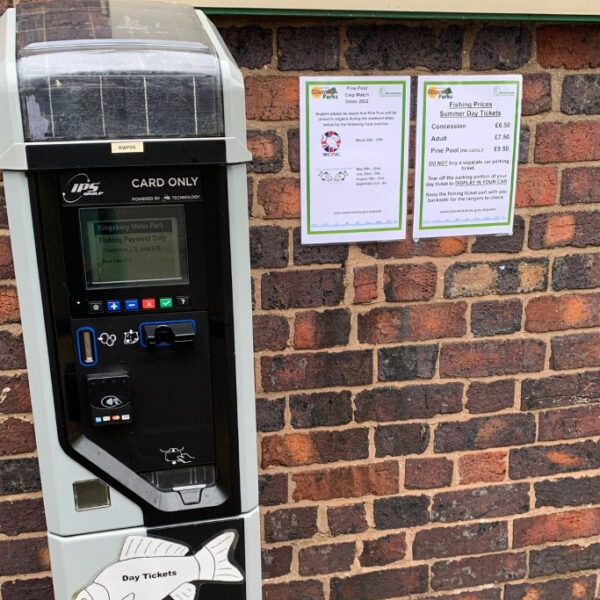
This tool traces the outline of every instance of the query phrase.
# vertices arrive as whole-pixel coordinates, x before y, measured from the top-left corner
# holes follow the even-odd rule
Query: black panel
[[[239,472],[231,278],[226,180],[224,167],[195,167],[183,168],[90,170],[90,182],[101,179],[103,195],[88,195],[73,203],[65,202],[63,193],[74,172],[33,172],[30,183],[56,405],[59,440],[66,453],[141,506],[148,526],[232,516],[240,513]],[[190,283],[163,286],[127,287],[87,290],[79,226],[79,207],[137,205],[137,190],[129,185],[132,179],[149,178],[152,171],[155,179],[173,179],[178,206],[184,206]],[[83,435],[151,482],[148,471],[163,471],[214,465],[217,482],[228,498],[221,506],[173,512],[161,512],[72,448]],[[146,206],[162,206],[168,213],[170,200],[160,195]],[[137,310],[125,310],[125,300],[140,300]],[[144,310],[140,301],[155,298],[156,307]],[[118,420],[95,422],[98,416],[119,414]],[[173,298],[173,306],[161,308],[158,299]],[[121,302],[120,310],[107,312],[112,300]],[[93,347],[91,359],[86,362],[83,347]]]

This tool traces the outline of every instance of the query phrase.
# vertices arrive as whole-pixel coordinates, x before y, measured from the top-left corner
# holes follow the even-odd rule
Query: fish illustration
[[[197,586],[193,583],[214,582],[235,583],[244,581],[244,574],[230,560],[230,552],[237,542],[238,535],[235,530],[226,530],[215,537],[194,554],[189,554],[190,549],[185,545],[158,538],[139,536],[130,536],[125,539],[118,562],[107,567],[86,587],[73,595],[72,600],[162,600],[168,598],[175,600],[195,600],[197,593]]]

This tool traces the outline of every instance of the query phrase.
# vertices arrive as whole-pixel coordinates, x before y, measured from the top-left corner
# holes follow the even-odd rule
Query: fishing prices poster
[[[522,80],[522,75],[492,75],[488,76],[422,76],[418,78],[417,122],[415,178],[415,201],[413,238],[423,238],[483,234],[512,234],[518,158]]]
[[[361,77],[300,77],[300,121],[302,220],[302,244],[312,244],[398,240],[406,237],[407,180],[410,108],[410,77],[387,76]]]

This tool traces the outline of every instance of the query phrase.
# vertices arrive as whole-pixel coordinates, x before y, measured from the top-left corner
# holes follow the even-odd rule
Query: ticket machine
[[[261,595],[247,205],[244,91],[242,77],[216,30],[201,12],[175,4],[121,0],[57,0],[22,3],[4,13],[0,26],[0,150],[31,391],[56,600],[132,600],[259,599]]]

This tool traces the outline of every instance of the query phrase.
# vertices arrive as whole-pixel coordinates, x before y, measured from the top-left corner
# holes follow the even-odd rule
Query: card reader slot
[[[81,365],[85,367],[91,367],[96,365],[98,359],[95,330],[90,327],[83,327],[78,329],[76,333],[78,353],[78,357]]]

